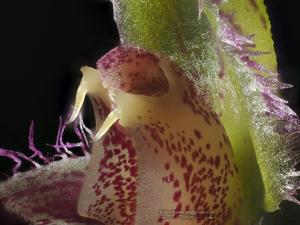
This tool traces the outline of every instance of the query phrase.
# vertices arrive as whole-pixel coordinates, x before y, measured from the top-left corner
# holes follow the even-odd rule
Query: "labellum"
[[[277,80],[275,56],[268,17],[262,0],[230,0],[226,1],[180,0],[143,0],[113,0],[114,11],[122,44],[101,57],[94,68],[82,67],[83,77],[77,91],[74,107],[68,120],[78,137],[79,143],[69,143],[62,140],[66,122],[61,121],[56,142],[53,146],[56,154],[50,159],[34,146],[32,124],[29,137],[29,147],[34,154],[30,156],[0,148],[0,154],[15,161],[14,176],[0,185],[0,203],[8,212],[16,214],[33,224],[59,224],[152,225],[156,224],[169,225],[250,225],[260,222],[262,210],[271,211],[277,209],[279,202],[284,199],[299,203],[295,196],[299,183],[299,172],[293,167],[297,163],[299,138],[299,119],[272,90],[291,87]],[[80,116],[80,111],[86,95],[92,102],[96,124],[94,135],[84,124]],[[36,168],[26,173],[17,173],[22,160],[30,163]],[[79,157],[71,150],[76,147],[82,148],[83,157]],[[91,145],[86,136],[91,136]],[[57,157],[62,160],[52,162]]]
[[[91,160],[81,193],[78,208],[81,215],[96,219],[106,224],[239,224],[239,218],[241,211],[242,199],[236,165],[234,161],[233,153],[227,135],[216,114],[205,102],[204,98],[197,93],[192,83],[178,67],[165,58],[139,49],[126,46],[121,46],[112,50],[100,59],[97,64],[98,71],[90,68],[83,68],[83,78],[76,99],[75,111],[72,118],[75,118],[84,98],[82,94],[87,93],[93,102],[95,116],[99,130],[96,135]],[[184,217],[192,217],[184,221]],[[94,89],[97,83],[98,91]]]

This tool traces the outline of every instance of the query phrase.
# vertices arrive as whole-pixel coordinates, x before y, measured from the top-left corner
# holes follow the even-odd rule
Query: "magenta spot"
[[[115,155],[116,155],[120,154],[121,150],[116,148],[116,149],[113,150]]]
[[[181,191],[179,190],[180,191],[176,191],[173,196],[173,200],[174,202],[178,202],[181,196]]]
[[[134,166],[130,168],[130,175],[133,177],[137,177],[137,166]]]
[[[187,163],[186,157],[183,155],[181,157],[181,166],[182,168],[186,167]]]
[[[174,218],[176,218],[180,215],[181,207],[182,209],[182,205],[183,204],[179,203],[176,208],[175,211]]]

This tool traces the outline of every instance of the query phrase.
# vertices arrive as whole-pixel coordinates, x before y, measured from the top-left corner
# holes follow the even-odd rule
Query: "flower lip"
[[[159,65],[160,59],[155,55],[142,49],[122,45],[115,48],[99,59],[97,63],[97,68],[100,72],[104,87],[110,89],[118,89],[127,93],[157,97],[167,93],[169,90],[169,83],[164,73]]]

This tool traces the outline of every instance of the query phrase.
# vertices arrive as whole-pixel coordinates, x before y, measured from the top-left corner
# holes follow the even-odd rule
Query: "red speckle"
[[[219,168],[220,164],[220,157],[218,154],[215,158],[215,161],[214,162],[217,169]]]
[[[190,178],[190,174],[189,173],[185,173],[183,174],[185,182],[186,190],[189,191],[190,186],[190,182],[189,184],[190,180],[189,182]]]
[[[199,139],[203,138],[202,137],[201,132],[199,130],[195,129],[194,132],[195,136]]]
[[[223,148],[223,146],[222,142],[219,142],[219,147],[222,148]]]
[[[176,218],[180,215],[181,207],[182,209],[182,205],[183,204],[179,203],[176,208],[175,211],[174,218]]]
[[[172,172],[169,176],[169,181],[172,182],[174,181],[174,174]]]
[[[199,163],[200,164],[205,161],[207,160],[207,156],[203,154],[199,160],[198,164]]]
[[[186,167],[187,163],[186,157],[183,155],[181,157],[181,166],[182,168]]]
[[[177,180],[175,180],[173,186],[174,188],[179,187],[179,181]]]
[[[137,177],[137,166],[134,166],[130,168],[130,175],[134,177]]]
[[[176,147],[174,143],[171,143],[171,147],[173,151],[176,151]]]
[[[164,222],[163,221],[163,217],[159,217],[158,219],[158,223]]]
[[[165,169],[168,170],[169,170],[170,166],[170,164],[168,163],[165,164]]]
[[[194,194],[191,198],[192,203],[195,201],[196,197]]]
[[[206,144],[206,149],[208,149],[208,151],[211,147],[209,143]]]
[[[174,202],[178,202],[181,196],[181,191],[179,190],[180,191],[176,191],[173,196],[173,200]]]
[[[223,134],[223,139],[226,145],[227,143],[228,145],[227,141],[227,138],[225,134]]]
[[[116,155],[120,154],[121,150],[119,149],[115,149],[113,150],[115,155]]]
[[[192,154],[192,158],[194,162],[198,156],[199,158],[199,155],[197,151],[194,151]]]

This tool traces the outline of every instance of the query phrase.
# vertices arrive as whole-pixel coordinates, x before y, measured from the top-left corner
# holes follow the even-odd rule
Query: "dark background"
[[[116,27],[113,22],[112,7],[110,1],[92,0],[13,0],[0,2],[0,51],[1,57],[0,66],[0,147],[27,152],[27,136],[30,122],[33,118],[35,122],[36,143],[39,147],[46,148],[44,143],[54,143],[58,122],[59,115],[65,115],[72,101],[81,77],[79,70],[82,65],[94,66],[97,59],[114,46],[118,44],[118,35]],[[290,101],[290,105],[298,114],[300,111],[300,65],[299,61],[300,45],[300,31],[299,27],[300,15],[297,1],[287,0],[265,0],[267,5],[272,25],[272,30],[278,62],[278,68],[283,80],[294,85],[294,88],[288,90],[283,93],[286,99]],[[293,220],[286,225],[297,224],[295,215],[300,212],[296,206],[295,213],[287,217]],[[0,164],[0,171],[4,169],[8,164],[2,160]],[[271,224],[281,224],[278,216]],[[291,203],[286,203],[289,207],[293,207]],[[293,210],[288,210],[288,213],[293,213]]]
[[[65,115],[74,98],[81,76],[80,67],[84,65],[95,66],[97,59],[118,43],[118,36],[117,29],[113,21],[112,6],[109,1],[93,0],[14,0],[0,2],[1,41],[0,102],[0,146],[4,148],[10,148],[22,150],[27,147],[27,137],[30,121],[35,120],[36,139],[37,145],[47,143],[53,143],[58,125],[58,119],[60,115]]]

